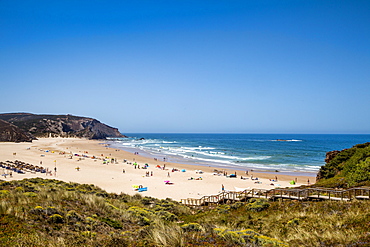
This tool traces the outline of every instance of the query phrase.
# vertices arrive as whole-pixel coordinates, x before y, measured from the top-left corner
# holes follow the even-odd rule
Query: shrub
[[[259,212],[264,210],[268,208],[270,205],[267,201],[266,199],[262,199],[258,198],[259,199],[254,198],[250,200],[246,207],[247,209],[252,211]]]
[[[201,231],[202,228],[200,224],[196,223],[187,223],[189,224],[185,224],[180,227],[183,229],[183,230],[188,232],[193,231]]]
[[[30,213],[39,215],[43,213],[44,213],[44,208],[40,206],[38,206],[34,207],[34,208],[30,210]]]
[[[166,221],[174,221],[178,219],[176,215],[171,213],[170,212],[161,210],[162,211],[158,211],[156,214],[162,219]]]
[[[245,205],[243,202],[237,202],[231,205],[232,210],[233,209],[237,209]]]
[[[261,246],[265,246],[288,247],[288,245],[287,244],[276,239],[265,236],[262,235],[250,229],[240,230],[232,230],[225,228],[213,228],[214,232],[220,237],[229,242],[240,245],[247,245],[245,244],[256,246],[254,245]]]
[[[8,190],[0,190],[0,197],[4,197],[9,195],[10,193],[10,191]]]
[[[24,196],[29,197],[35,197],[38,195],[36,193],[32,192],[27,192],[23,193]]]
[[[19,186],[15,188],[15,191],[18,192],[24,192],[24,188]]]
[[[223,204],[225,205],[218,205],[215,210],[219,213],[228,213],[231,207],[229,205]]]
[[[80,221],[82,220],[81,216],[79,214],[78,215],[76,211],[72,210],[71,210],[67,212],[66,217],[69,221],[74,221],[72,222]]]
[[[150,205],[154,203],[154,199],[150,197],[145,197],[141,199],[141,202],[142,204],[148,206],[146,205]]]
[[[150,220],[151,216],[152,218],[154,214],[149,210],[144,208],[142,208],[135,206],[131,206],[127,211],[133,215],[135,217],[139,219],[139,225],[149,225],[151,221]]]
[[[138,193],[137,193],[131,197],[133,198],[131,199],[136,200],[142,200],[142,195]]]
[[[60,214],[54,214],[50,216],[49,219],[51,222],[56,223],[63,223],[64,221],[63,215],[62,217]]]
[[[9,181],[4,181],[0,183],[0,187],[3,187],[11,185],[11,182]]]
[[[122,223],[119,222],[115,220],[113,220],[109,218],[100,218],[100,221],[103,222],[116,229],[122,229],[123,227]]]
[[[50,206],[45,209],[45,213],[48,215],[59,214],[58,210],[54,207]]]

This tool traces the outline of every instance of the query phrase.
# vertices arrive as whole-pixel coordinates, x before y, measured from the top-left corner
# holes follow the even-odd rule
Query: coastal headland
[[[11,177],[9,170],[1,168],[1,179],[6,181],[37,177],[61,180],[67,182],[74,182],[84,184],[93,184],[111,193],[125,193],[131,195],[138,193],[137,187],[147,188],[147,190],[140,193],[144,196],[149,196],[161,199],[170,198],[177,201],[187,198],[200,198],[206,195],[218,194],[222,189],[231,191],[249,188],[257,188],[266,189],[291,187],[303,185],[314,182],[314,178],[309,176],[293,176],[276,173],[260,173],[253,171],[237,171],[229,169],[222,169],[215,167],[173,163],[163,161],[163,157],[153,158],[144,157],[137,154],[109,147],[103,140],[90,140],[82,138],[40,138],[30,143],[12,143],[4,142],[0,143],[0,162],[8,161],[15,162],[16,160],[44,168],[48,172],[32,172],[28,171],[24,174],[13,172]],[[295,185],[291,185],[290,181],[296,181]],[[236,177],[229,176],[236,173]]]

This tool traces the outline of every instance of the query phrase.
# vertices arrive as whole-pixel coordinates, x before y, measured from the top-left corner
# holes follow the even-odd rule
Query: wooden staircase
[[[244,202],[252,198],[264,198],[268,200],[284,199],[297,200],[301,201],[306,200],[322,200],[345,201],[349,201],[354,199],[363,200],[370,200],[370,187],[358,187],[344,190],[321,188],[290,189],[273,189],[269,190],[263,189],[248,189],[239,192],[233,191],[222,192],[216,195],[204,196],[199,199],[190,198],[181,200],[181,203],[188,206],[207,206],[232,203],[237,201]]]

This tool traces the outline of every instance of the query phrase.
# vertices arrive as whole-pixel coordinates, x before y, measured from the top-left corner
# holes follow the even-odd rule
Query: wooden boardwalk
[[[261,189],[248,189],[240,192],[232,191],[222,192],[216,195],[204,196],[199,199],[190,198],[181,200],[181,203],[188,206],[208,206],[228,203],[239,202],[237,201],[243,202],[253,198],[264,198],[268,200],[286,199],[303,201],[304,200],[322,200],[345,201],[349,201],[354,199],[363,200],[370,200],[370,187],[358,187],[344,190],[321,188],[290,189],[273,189],[269,190]]]

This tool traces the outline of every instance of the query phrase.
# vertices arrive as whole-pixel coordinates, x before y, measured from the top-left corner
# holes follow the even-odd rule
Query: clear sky
[[[223,133],[370,133],[370,1],[281,0],[271,1],[265,0],[219,1],[215,0],[141,1],[66,0],[60,1],[0,0],[0,112],[28,112],[40,114],[69,114],[93,117],[126,133],[140,132]]]

